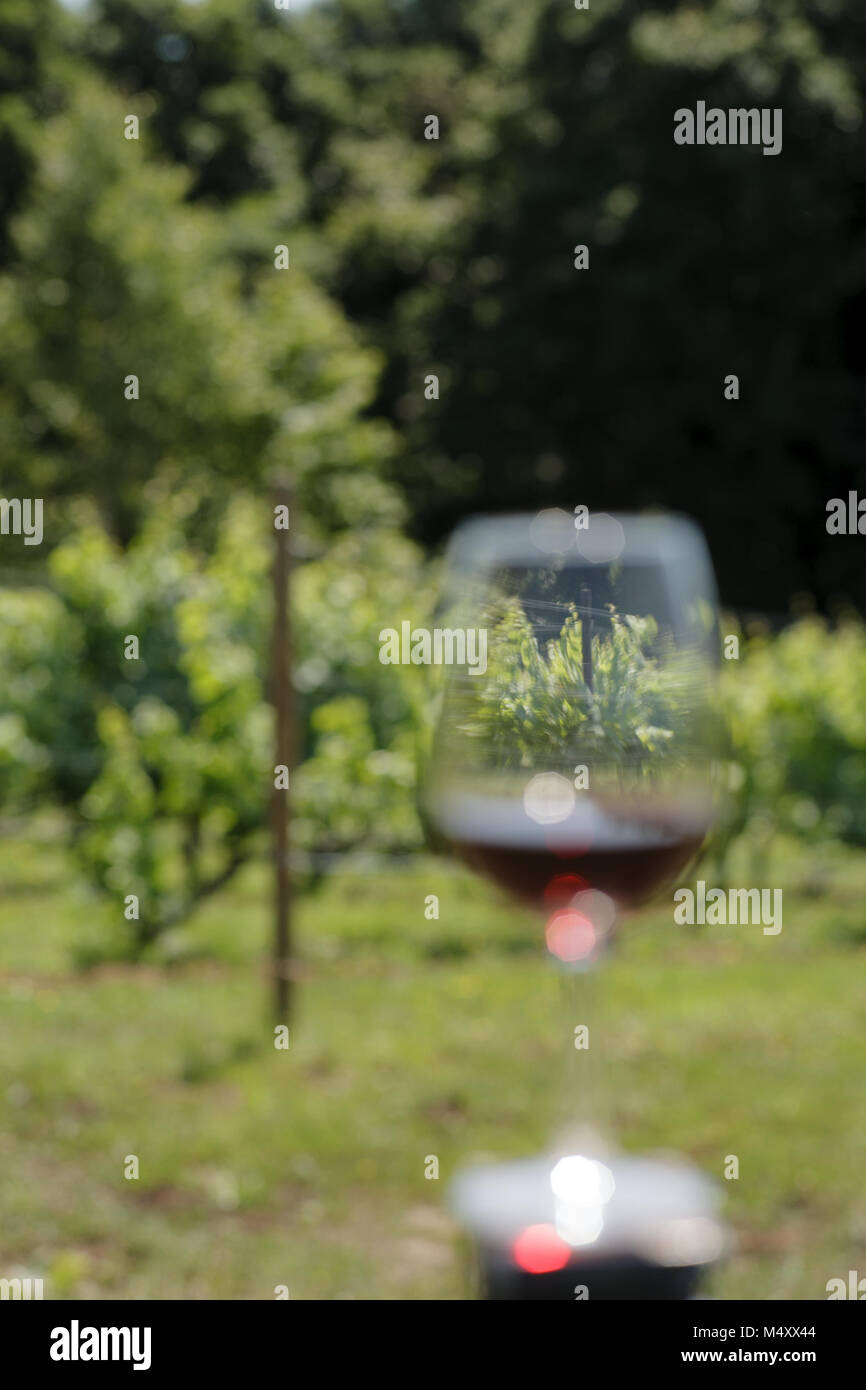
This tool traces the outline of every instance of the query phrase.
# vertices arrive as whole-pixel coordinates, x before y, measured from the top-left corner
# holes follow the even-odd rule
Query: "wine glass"
[[[590,1021],[588,982],[619,932],[624,913],[675,881],[703,845],[719,805],[721,727],[717,702],[718,610],[712,567],[699,529],[681,517],[591,514],[561,512],[476,519],[459,527],[447,555],[443,632],[466,635],[450,652],[475,658],[443,667],[440,714],[422,792],[426,813],[465,862],[541,915],[548,958],[563,972],[563,1042],[581,1084],[567,1099],[569,1118],[542,1159],[463,1176],[455,1204],[486,1250],[489,1283],[518,1269],[538,1276],[571,1267],[592,1246],[597,1270],[624,1258],[682,1272],[714,1259],[721,1237],[701,1175],[618,1155],[599,1123],[605,1088],[591,1074],[604,1050],[603,1027]],[[571,1038],[584,1028],[588,1044],[581,1054]]]

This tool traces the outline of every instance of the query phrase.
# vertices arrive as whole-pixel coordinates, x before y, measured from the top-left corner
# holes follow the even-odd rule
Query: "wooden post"
[[[283,765],[291,771],[294,760],[294,718],[292,678],[292,642],[290,600],[291,552],[288,527],[278,525],[277,507],[285,507],[290,526],[294,522],[291,491],[286,484],[276,484],[272,490],[274,538],[273,583],[273,620],[271,662],[271,696],[275,717],[275,765]],[[288,1024],[291,1006],[291,920],[292,898],[289,862],[290,828],[290,790],[274,786],[271,799],[271,821],[275,884],[275,925],[273,966],[275,1015],[278,1024]]]
[[[580,591],[580,602],[582,618],[582,658],[583,678],[587,688],[591,691],[593,687],[592,644],[593,626],[591,609],[592,605],[592,593],[589,586],[582,585]]]

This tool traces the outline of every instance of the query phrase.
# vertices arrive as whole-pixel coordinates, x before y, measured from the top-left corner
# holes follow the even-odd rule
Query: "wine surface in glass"
[[[472,867],[522,901],[544,912],[546,904],[545,891],[556,876],[576,874],[587,888],[603,892],[623,908],[637,907],[674,879],[700,849],[708,829],[705,822],[667,815],[652,818],[644,806],[639,813],[623,809],[614,814],[588,798],[579,798],[569,816],[553,824],[540,824],[528,815],[519,799],[472,795],[451,795],[437,805],[436,818],[458,854]]]

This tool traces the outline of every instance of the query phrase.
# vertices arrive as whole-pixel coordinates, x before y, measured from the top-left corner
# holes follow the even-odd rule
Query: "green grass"
[[[447,1214],[446,1181],[472,1155],[529,1153],[544,1145],[563,1095],[571,1015],[557,1013],[558,980],[542,959],[536,924],[446,862],[422,859],[409,871],[365,878],[348,870],[298,906],[297,1011],[288,1052],[274,1049],[266,971],[269,889],[265,864],[253,864],[168,945],[177,962],[75,969],[76,951],[121,929],[103,903],[81,889],[54,825],[45,821],[25,839],[0,839],[0,980],[4,1066],[0,1100],[0,1275],[43,1275],[48,1298],[273,1298],[275,1285],[287,1285],[292,1298],[465,1298],[468,1286],[458,1235]],[[784,930],[774,938],[753,927],[692,929],[673,926],[669,903],[636,917],[599,982],[603,998],[594,1026],[610,1087],[612,1117],[623,1146],[636,1151],[677,1149],[719,1180],[739,1248],[714,1278],[710,1291],[722,1298],[823,1298],[827,1279],[866,1268],[863,1089],[866,994],[866,861],[840,851],[807,857],[801,845],[788,851],[759,882],[785,888]],[[727,1154],[740,1158],[739,1181],[721,1181]],[[439,921],[425,920],[424,898],[439,894]],[[440,1181],[423,1176],[428,1154],[439,1157]],[[127,1154],[139,1159],[139,1180],[123,1177]]]

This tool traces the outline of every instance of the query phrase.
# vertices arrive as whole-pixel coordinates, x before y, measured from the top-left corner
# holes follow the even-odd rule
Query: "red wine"
[[[436,817],[458,854],[473,868],[521,900],[542,911],[551,911],[551,881],[568,876],[575,880],[574,892],[584,888],[603,892],[624,908],[637,906],[674,879],[702,845],[706,832],[706,825],[669,818],[650,819],[643,807],[639,815],[631,808],[616,814],[599,806],[597,802],[579,797],[569,815],[555,824],[541,825],[529,817],[520,801],[473,795],[441,800],[435,809]]]

